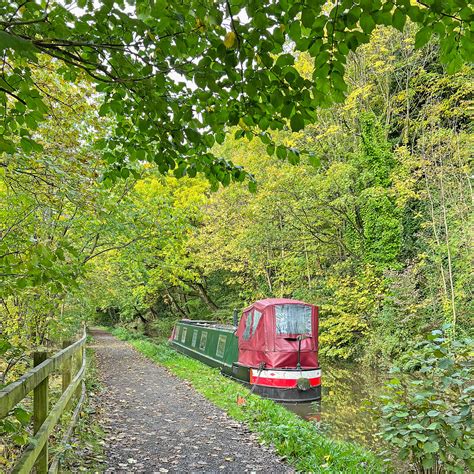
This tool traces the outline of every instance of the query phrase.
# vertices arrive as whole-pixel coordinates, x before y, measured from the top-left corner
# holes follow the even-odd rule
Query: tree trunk
[[[214,311],[219,309],[219,308],[213,301],[208,294],[205,288],[201,283],[196,282],[191,284],[191,287],[195,289],[198,293],[201,298],[205,303],[208,307],[210,309]]]

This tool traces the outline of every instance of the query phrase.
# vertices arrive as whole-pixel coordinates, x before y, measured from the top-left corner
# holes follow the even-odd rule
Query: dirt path
[[[278,459],[277,455],[268,448],[260,446],[255,436],[205,399],[186,383],[171,375],[163,368],[148,360],[127,344],[102,331],[92,331],[100,378],[105,389],[101,397],[104,416],[103,427],[107,434],[106,440],[107,473],[124,472],[160,473],[223,472],[241,473],[246,472],[287,473],[294,471]]]

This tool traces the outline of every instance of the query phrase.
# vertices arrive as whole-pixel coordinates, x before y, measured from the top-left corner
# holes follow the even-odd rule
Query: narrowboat
[[[251,387],[254,393],[277,401],[292,402],[309,402],[321,399],[321,370],[318,363],[318,307],[301,301],[286,299],[271,299],[257,301],[243,310],[242,316],[238,322],[238,315],[234,314],[234,325],[228,325],[207,321],[183,319],[176,324],[169,342],[177,351],[203,362],[212,367],[220,368],[223,374]]]

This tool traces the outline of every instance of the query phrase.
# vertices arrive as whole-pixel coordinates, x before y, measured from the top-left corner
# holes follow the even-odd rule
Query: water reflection
[[[381,442],[377,434],[379,430],[377,420],[374,412],[368,405],[377,399],[381,392],[384,379],[381,373],[368,368],[364,368],[356,364],[336,364],[321,363],[322,369],[322,382],[323,386],[321,402],[305,404],[283,404],[290,410],[310,421],[318,424],[321,430],[334,438],[349,441],[353,441],[366,446],[376,451],[380,450]]]

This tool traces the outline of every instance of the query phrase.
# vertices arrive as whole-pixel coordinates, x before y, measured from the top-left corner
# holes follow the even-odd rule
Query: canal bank
[[[286,458],[288,462],[298,470],[304,472],[348,472],[355,473],[378,472],[389,472],[390,468],[386,465],[373,453],[357,444],[334,440],[320,432],[316,426],[303,420],[280,405],[253,395],[249,395],[249,391],[241,385],[220,375],[218,370],[205,366],[197,361],[178,354],[165,344],[157,344],[143,337],[132,334],[122,329],[118,329],[112,332],[122,340],[126,340],[137,350],[164,367],[177,376],[191,383],[193,388],[202,394],[214,404],[226,411],[231,417],[244,423],[268,445],[273,445],[278,454]],[[239,396],[245,403],[236,403]]]

